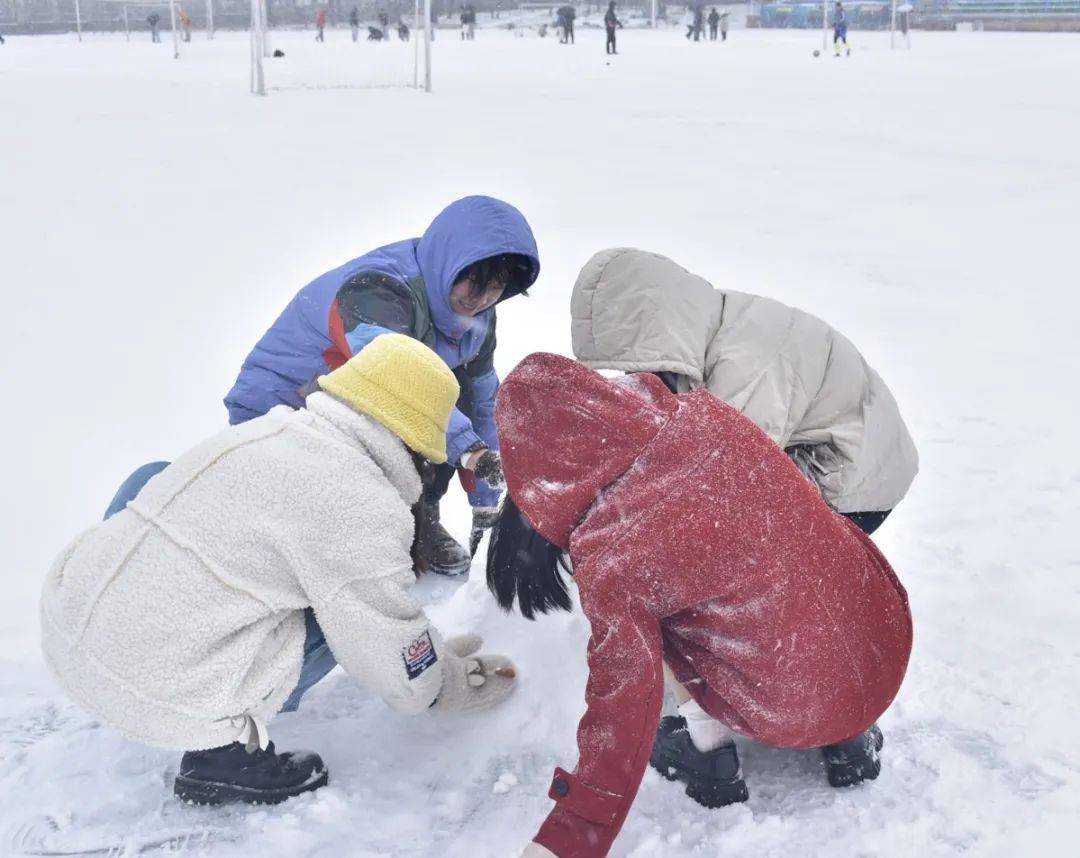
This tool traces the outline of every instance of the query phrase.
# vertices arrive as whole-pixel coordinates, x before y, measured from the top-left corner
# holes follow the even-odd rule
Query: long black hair
[[[534,620],[536,613],[546,613],[553,609],[572,610],[572,604],[565,580],[559,568],[563,563],[561,549],[549,542],[533,528],[508,493],[503,502],[498,521],[492,530],[487,559],[487,584],[500,606],[507,611],[511,611],[516,597],[519,610],[524,617]]]

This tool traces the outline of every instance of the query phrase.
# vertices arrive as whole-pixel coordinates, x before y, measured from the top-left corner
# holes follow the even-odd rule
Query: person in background
[[[377,17],[380,28],[383,34],[384,38],[388,39],[390,34],[390,20],[388,12],[384,9],[380,9]]]
[[[156,11],[152,11],[146,20],[150,28],[152,37],[152,43],[160,43],[161,40],[159,31],[160,17]]]
[[[834,50],[837,57],[841,56],[841,41],[846,50],[850,53],[847,40],[847,28],[846,13],[841,2],[835,4],[833,19],[834,41]]]
[[[316,18],[316,26],[317,30],[316,41],[321,42],[325,42],[325,37],[324,33],[327,17],[327,13],[325,8],[320,8],[317,13]]]
[[[357,6],[353,6],[349,14],[349,22],[352,40],[354,43],[358,41],[359,30],[360,26],[359,13]]]
[[[720,20],[720,16],[716,8],[714,6],[710,12],[708,17],[709,35],[709,39],[714,41],[717,40]]]
[[[566,5],[560,8],[563,20],[563,44],[575,44],[575,36],[574,25],[576,17],[576,11],[574,7],[570,5]]]
[[[47,575],[41,601],[42,647],[47,663],[65,690],[88,711],[132,740],[184,752],[172,789],[184,801],[202,804],[244,803],[273,804],[326,785],[329,772],[318,754],[278,751],[266,727],[279,711],[295,712],[304,694],[340,663],[348,675],[401,714],[477,710],[500,702],[515,688],[513,665],[500,656],[476,655],[482,642],[474,634],[443,640],[412,595],[418,520],[411,512],[433,467],[446,457],[446,429],[459,392],[457,380],[439,357],[415,339],[390,333],[318,381],[300,409],[279,406],[256,420],[225,429],[172,462],[141,467],[121,487],[102,522],[66,546]]]
[[[177,11],[178,20],[183,34],[183,42],[190,42],[192,33],[192,22],[190,18],[181,6]]]
[[[615,0],[610,0],[607,10],[604,16],[604,22],[606,34],[606,43],[605,50],[608,55],[613,55],[617,54],[616,39],[616,28],[623,28],[623,23],[617,18]]]
[[[721,40],[725,42],[728,34],[729,18],[729,10],[725,10],[721,13],[720,20]]]
[[[493,412],[499,380],[494,367],[496,343],[496,305],[524,293],[535,281],[541,268],[534,236],[524,216],[510,204],[485,196],[470,196],[450,204],[431,223],[423,235],[378,248],[317,277],[293,298],[245,359],[235,383],[224,399],[233,425],[262,415],[278,404],[300,407],[302,391],[321,375],[341,365],[389,331],[406,334],[432,347],[455,373],[462,391],[450,423],[447,464],[439,466],[434,483],[426,490],[421,512],[428,524],[419,548],[425,567],[438,574],[457,575],[469,571],[472,553],[457,543],[440,523],[440,504],[458,467],[473,509],[472,542],[491,525],[503,482]]]
[[[647,766],[683,785],[689,798],[710,809],[749,799],[733,737],[737,735],[781,749],[822,749],[831,786],[850,786],[879,776],[881,735],[875,724],[896,696],[905,675],[912,647],[912,621],[905,590],[875,544],[851,521],[835,513],[778,446],[748,418],[703,390],[674,395],[657,374],[646,372],[611,380],[561,355],[531,354],[506,377],[495,411],[506,466],[507,498],[489,545],[487,579],[501,607],[517,607],[526,619],[553,609],[573,610],[572,581],[591,630],[584,714],[578,726],[578,759],[573,772],[556,767],[548,794],[555,804],[524,856],[596,858],[607,855],[629,811]],[[680,713],[660,719],[666,680],[674,694]]]
[[[399,18],[396,29],[400,41],[409,41],[410,37],[410,32],[409,28],[402,18]]]

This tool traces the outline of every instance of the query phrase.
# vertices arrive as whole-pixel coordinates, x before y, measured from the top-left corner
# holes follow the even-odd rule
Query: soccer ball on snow
[[[815,58],[820,56],[820,50],[815,49],[813,52],[813,55]]]

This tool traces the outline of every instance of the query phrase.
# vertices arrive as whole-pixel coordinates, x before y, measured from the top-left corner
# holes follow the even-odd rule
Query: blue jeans
[[[296,687],[282,706],[281,712],[296,711],[303,695],[329,673],[337,663],[315,618],[313,610],[309,607],[304,610],[306,631],[302,669]],[[161,461],[146,464],[138,468],[123,482],[105,512],[104,519],[108,519],[124,509],[129,501],[133,500],[151,478],[165,469],[171,463]]]

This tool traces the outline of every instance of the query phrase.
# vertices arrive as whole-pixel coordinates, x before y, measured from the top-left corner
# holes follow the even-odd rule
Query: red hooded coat
[[[549,795],[557,804],[534,840],[563,858],[605,855],[620,829],[639,786],[657,730],[664,689],[662,665],[665,660],[701,706],[725,725],[752,739],[779,747],[812,748],[854,737],[875,722],[897,694],[909,657],[913,632],[905,591],[876,547],[856,526],[832,511],[783,451],[746,417],[704,391],[674,396],[651,374],[610,381],[571,359],[534,353],[507,377],[497,399],[496,416],[509,493],[544,538],[570,552],[582,606],[591,624],[587,709],[578,729],[579,761],[573,774],[557,768]]]

